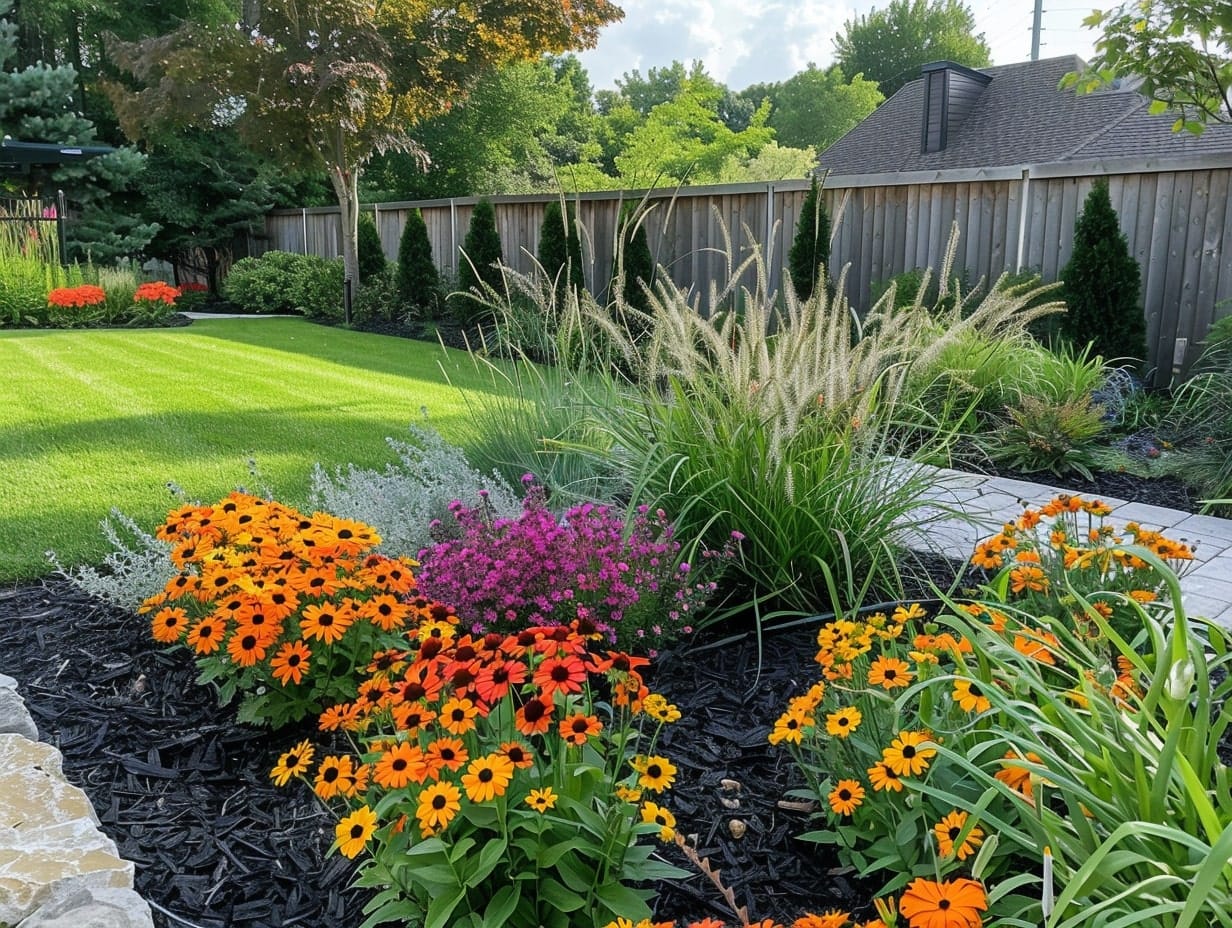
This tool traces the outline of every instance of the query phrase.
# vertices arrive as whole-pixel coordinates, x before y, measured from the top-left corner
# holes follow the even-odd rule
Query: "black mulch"
[[[1114,499],[1163,507],[1191,513],[1197,512],[1199,495],[1185,482],[1173,476],[1143,477],[1124,472],[1110,471],[1094,471],[1091,481],[1073,472],[1060,476],[1049,473],[1027,473],[990,467],[989,472],[997,475],[1060,488],[1077,494]],[[1027,500],[1034,507],[1047,500]]]
[[[197,685],[188,653],[170,651],[150,640],[145,621],[85,598],[65,582],[50,580],[0,591],[0,671],[15,677],[43,738],[64,752],[66,776],[86,791],[123,856],[136,862],[136,889],[157,906],[156,925],[243,928],[358,925],[365,894],[347,889],[353,867],[343,859],[324,855],[332,839],[332,823],[302,787],[274,788],[267,774],[274,758],[310,729],[274,734],[235,723],[233,711],[217,707],[211,689]],[[805,908],[863,905],[870,891],[835,870],[835,859],[793,839],[807,828],[808,815],[778,807],[787,790],[799,784],[789,756],[766,743],[766,734],[788,699],[817,679],[812,664],[814,625],[766,636],[759,670],[757,643],[751,640],[661,657],[653,684],[681,707],[684,717],[665,737],[664,747],[681,771],[669,798],[683,833],[691,835],[756,917],[795,918]],[[732,918],[700,875],[662,890],[659,913],[663,918],[708,915]],[[743,838],[732,838],[730,822],[738,818],[745,826]],[[666,854],[687,867],[674,847]]]

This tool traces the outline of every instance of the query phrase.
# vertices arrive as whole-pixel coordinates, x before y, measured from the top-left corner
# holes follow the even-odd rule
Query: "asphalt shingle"
[[[1085,67],[1081,58],[1070,56],[977,69],[992,78],[965,121],[951,132],[946,150],[924,154],[920,149],[924,86],[923,77],[907,84],[867,118],[827,149],[819,158],[820,166],[835,174],[872,174],[998,167],[1127,156],[1173,156],[1232,151],[1232,125],[1211,125],[1201,137],[1171,132],[1175,116],[1150,116],[1145,98],[1129,87],[1109,89],[1081,96],[1057,87],[1063,75]]]

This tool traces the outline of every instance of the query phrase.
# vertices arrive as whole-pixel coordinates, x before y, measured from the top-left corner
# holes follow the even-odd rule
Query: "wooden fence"
[[[765,244],[771,231],[770,278],[778,282],[808,182],[789,181],[772,184],[746,184],[650,191],[645,222],[652,256],[682,289],[695,288],[705,309],[709,281],[727,281],[725,228],[731,234],[730,250],[737,257],[746,256],[754,243]],[[421,210],[438,267],[449,276],[456,274],[459,253],[477,198],[452,199],[382,204],[364,209],[373,212],[387,257],[394,260],[409,211]],[[618,222],[622,211],[639,203],[645,191],[630,193],[601,192],[569,196],[585,231],[583,242],[586,287],[601,297],[606,293],[612,275]],[[504,264],[527,274],[534,269],[545,205],[556,197],[551,195],[491,197],[502,244]],[[339,214],[336,208],[275,211],[267,216],[267,248],[329,256],[341,254]]]
[[[1232,204],[1232,153],[1188,159],[1115,161],[905,174],[829,176],[824,193],[835,226],[831,264],[836,270],[849,265],[845,292],[855,307],[867,306],[871,285],[909,269],[940,266],[953,222],[962,233],[955,268],[972,285],[1018,268],[1039,271],[1046,281],[1055,280],[1071,255],[1074,223],[1096,178],[1108,178],[1112,202],[1143,275],[1142,294],[1147,323],[1149,363],[1159,369],[1158,383],[1188,370],[1212,321],[1232,313]],[[771,281],[779,282],[807,185],[806,181],[652,191],[647,227],[652,253],[680,287],[691,290],[706,312],[709,286],[727,282],[726,228],[731,234],[730,250],[738,261],[754,243],[769,243]],[[373,209],[387,256],[394,258],[408,210],[421,209],[439,267],[453,273],[476,198],[379,205]],[[591,193],[571,197],[587,233],[584,243],[587,286],[602,297],[610,280],[617,222],[622,208],[641,194]],[[338,209],[278,210],[267,217],[268,248],[333,256],[340,252]],[[551,196],[492,197],[507,264],[524,272],[532,270],[544,208]]]

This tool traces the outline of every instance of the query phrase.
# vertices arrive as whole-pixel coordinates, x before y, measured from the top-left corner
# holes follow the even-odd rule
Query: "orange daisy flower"
[[[875,660],[870,667],[867,679],[869,684],[882,686],[886,690],[908,686],[913,677],[909,665],[904,661],[897,658],[882,656]]]
[[[865,796],[865,791],[859,781],[851,779],[841,779],[827,796],[832,810],[838,815],[849,816],[861,805]]]
[[[310,605],[303,610],[300,622],[302,635],[306,639],[317,639],[328,646],[340,640],[354,620],[353,616],[346,613],[329,603],[321,605]]]
[[[531,700],[517,710],[515,718],[515,725],[519,733],[527,737],[537,734],[544,734],[549,730],[554,709],[553,703],[542,698]]]
[[[404,787],[412,781],[422,784],[428,775],[424,752],[416,745],[406,742],[400,742],[392,748],[382,753],[373,769],[372,777],[375,782],[388,789],[396,789]]]
[[[470,801],[478,803],[485,802],[503,795],[506,791],[513,776],[514,766],[507,757],[500,754],[494,754],[478,758],[471,762],[461,780],[467,796]]]
[[[921,746],[930,739],[925,732],[902,731],[883,752],[882,763],[900,777],[918,775],[929,767],[929,759],[935,756],[937,752],[935,748]]]
[[[223,619],[212,616],[208,616],[200,621],[190,629],[186,641],[199,654],[207,655],[215,652],[221,647],[226,628],[226,624]]]
[[[916,878],[904,891],[899,903],[899,912],[909,920],[909,928],[979,928],[982,924],[981,912],[988,908],[984,889],[978,882],[963,878],[942,882]]]
[[[470,758],[464,742],[456,738],[440,738],[428,745],[426,752],[426,760],[438,769],[444,768],[455,772],[463,766]]]
[[[905,788],[900,776],[884,761],[880,761],[866,769],[872,786],[875,792],[886,791],[900,792]]]
[[[152,635],[156,641],[166,644],[172,644],[177,642],[189,624],[188,616],[184,609],[175,607],[167,607],[156,613],[151,622]]]
[[[285,643],[269,663],[274,677],[285,686],[292,683],[299,684],[302,680],[304,674],[309,670],[311,653],[301,640]]]
[[[454,697],[444,703],[440,708],[438,719],[440,725],[453,735],[461,736],[474,729],[476,718],[479,714],[479,710],[470,699]]]
[[[581,659],[573,654],[562,658],[550,657],[543,660],[536,669],[533,678],[533,683],[541,689],[542,695],[546,698],[557,692],[567,693],[581,693],[581,684],[587,679],[587,670]]]
[[[597,736],[602,730],[602,724],[596,716],[580,713],[575,714],[560,721],[558,730],[561,736],[567,743],[577,746],[583,746],[590,737]]]
[[[967,712],[980,713],[987,711],[991,708],[991,702],[983,693],[979,684],[973,680],[963,678],[955,681],[952,693],[952,697],[962,710]]]
[[[228,654],[235,663],[243,667],[253,666],[265,657],[268,644],[258,632],[250,629],[241,629],[232,635],[227,647]]]
[[[971,828],[962,844],[956,846],[955,843],[966,825],[968,815],[965,811],[953,810],[934,826],[934,833],[938,841],[939,852],[942,857],[956,856],[962,862],[975,853],[975,849],[983,843],[984,831],[977,826]]]

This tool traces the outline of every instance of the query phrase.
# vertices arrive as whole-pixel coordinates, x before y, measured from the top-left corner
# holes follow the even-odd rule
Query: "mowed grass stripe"
[[[467,356],[428,344],[324,328],[299,320],[204,320],[184,329],[92,332],[0,332],[0,369],[6,371],[0,415],[0,460],[7,472],[0,486],[0,581],[30,578],[47,572],[43,551],[53,549],[68,563],[96,562],[106,551],[96,525],[113,506],[153,525],[173,502],[165,484],[175,482],[192,498],[210,500],[252,480],[245,462],[254,457],[264,482],[288,502],[304,504],[312,464],[379,466],[392,459],[383,438],[401,434],[426,406],[435,427],[456,438],[464,427],[465,401],[459,388],[485,388]]]

